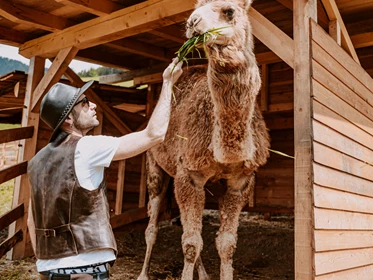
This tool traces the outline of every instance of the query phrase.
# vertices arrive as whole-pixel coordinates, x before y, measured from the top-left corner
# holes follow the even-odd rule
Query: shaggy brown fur
[[[175,93],[176,102],[173,102],[169,128],[164,142],[148,151],[147,155],[150,223],[146,231],[147,253],[142,272],[138,279],[143,280],[148,279],[150,254],[157,235],[157,222],[160,203],[166,192],[168,176],[172,176],[174,180],[175,196],[180,209],[183,228],[182,245],[185,258],[182,280],[193,279],[193,271],[196,261],[200,279],[209,279],[199,257],[203,244],[201,236],[202,220],[205,198],[204,186],[208,180],[213,181],[221,179],[227,179],[227,192],[219,201],[221,225],[216,238],[216,244],[221,260],[221,279],[228,280],[233,279],[232,257],[236,247],[238,220],[239,214],[248,201],[255,183],[255,171],[266,162],[269,155],[269,136],[260,111],[256,103],[256,98],[261,86],[260,76],[253,51],[253,42],[247,10],[252,1],[212,1],[202,0],[197,3],[196,10],[189,19],[187,25],[187,37],[197,33],[202,33],[212,28],[220,27],[208,21],[216,19],[221,26],[228,25],[233,27],[226,34],[207,45],[209,55],[208,67],[192,67],[186,70],[176,86]]]

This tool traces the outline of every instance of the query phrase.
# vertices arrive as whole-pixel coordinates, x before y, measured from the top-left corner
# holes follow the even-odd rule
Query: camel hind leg
[[[159,166],[154,159],[153,155],[150,150],[147,153],[147,160],[146,164],[147,168],[147,184],[149,196],[148,208],[149,222],[147,228],[145,232],[145,238],[147,246],[146,253],[141,273],[137,280],[149,280],[149,272],[152,249],[156,241],[158,230],[158,221],[161,204],[164,198],[167,191],[168,185],[170,178]]]
[[[237,242],[237,231],[239,223],[239,216],[242,209],[249,201],[250,194],[255,182],[255,175],[254,173],[248,177],[247,175],[242,175],[234,179],[230,179],[227,181],[228,187],[226,192],[219,202],[220,222],[220,227],[216,239],[216,246],[221,260],[220,273],[220,280],[233,280],[233,255],[235,251]]]

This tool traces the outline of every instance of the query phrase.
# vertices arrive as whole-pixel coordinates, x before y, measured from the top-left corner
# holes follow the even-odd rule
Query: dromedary
[[[221,35],[207,44],[208,60],[208,68],[204,67],[189,67],[179,80],[175,94],[176,102],[173,102],[170,125],[164,142],[148,151],[147,156],[150,221],[146,231],[147,250],[144,265],[139,280],[148,280],[150,256],[158,230],[158,217],[160,204],[165,195],[169,176],[174,177],[174,192],[180,211],[183,229],[182,242],[184,257],[184,266],[181,280],[192,280],[195,263],[200,279],[209,279],[199,258],[203,245],[201,234],[205,195],[204,187],[207,181],[226,180],[227,191],[219,200],[220,226],[216,239],[216,246],[221,260],[220,279],[229,280],[233,279],[232,257],[236,249],[238,221],[241,210],[248,203],[249,197],[255,183],[255,173],[260,166],[265,164],[269,155],[269,136],[256,100],[261,84],[260,74],[253,51],[253,40],[247,12],[253,0],[233,0],[227,1],[199,0],[194,11],[188,20],[186,34],[188,38],[215,28],[228,27],[221,29]]]

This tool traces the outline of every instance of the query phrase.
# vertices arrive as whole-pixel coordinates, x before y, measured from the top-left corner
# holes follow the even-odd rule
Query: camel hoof
[[[195,246],[191,245],[187,245],[186,250],[185,257],[188,262],[190,262],[194,263],[196,258],[196,250]]]

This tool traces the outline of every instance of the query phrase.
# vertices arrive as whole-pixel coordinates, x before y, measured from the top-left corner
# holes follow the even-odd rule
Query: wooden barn
[[[272,153],[269,161],[258,173],[255,191],[245,211],[272,213],[294,213],[295,243],[295,279],[340,280],[371,280],[373,273],[373,9],[373,1],[361,0],[255,0],[249,12],[255,38],[255,53],[261,69],[263,85],[258,100],[270,132],[272,149],[294,156],[295,160]],[[0,122],[19,121],[23,127],[0,132],[0,144],[21,139],[18,163],[0,171],[0,183],[16,177],[12,210],[0,218],[0,230],[10,225],[9,238],[0,245],[0,256],[11,249],[7,256],[13,259],[20,259],[32,254],[26,223],[29,203],[29,188],[25,174],[28,160],[48,142],[51,131],[39,118],[39,104],[46,91],[58,80],[80,87],[84,82],[69,66],[72,58],[124,70],[120,73],[101,77],[86,95],[101,108],[98,112],[101,123],[92,133],[118,136],[142,129],[146,124],[159,94],[161,83],[161,74],[184,41],[184,22],[193,9],[195,0],[2,0],[0,4],[0,43],[18,47],[20,54],[30,59],[28,74],[14,72],[0,77]],[[147,222],[145,156],[141,155],[124,161],[114,162],[109,169],[108,188],[113,228],[117,230]],[[208,189],[215,195],[206,194],[206,208],[215,209],[222,186],[217,185]],[[48,58],[53,62],[45,73],[45,62]],[[129,80],[125,87],[114,85]]]

